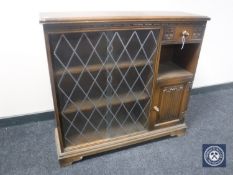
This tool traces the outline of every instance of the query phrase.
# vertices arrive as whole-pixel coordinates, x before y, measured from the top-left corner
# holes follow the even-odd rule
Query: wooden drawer
[[[205,28],[205,25],[168,25],[164,27],[163,40],[165,42],[174,42],[181,43],[182,41],[183,32],[185,32],[189,34],[185,36],[186,42],[198,42],[202,40]]]

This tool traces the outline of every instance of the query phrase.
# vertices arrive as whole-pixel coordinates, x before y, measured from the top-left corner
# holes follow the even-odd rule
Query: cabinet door
[[[156,104],[158,104],[153,107],[154,112],[155,112],[154,116],[154,120],[153,127],[159,127],[157,126],[176,124],[174,123],[182,122],[185,112],[186,111],[188,102],[190,89],[192,83],[191,82],[187,82],[187,83],[176,85],[158,87],[157,91]]]
[[[65,147],[85,144],[100,140],[110,139],[116,137],[142,131],[148,129],[148,119],[151,102],[151,95],[154,78],[154,61],[157,51],[157,45],[160,29],[123,30],[119,30],[86,32],[78,32],[59,34],[51,34],[50,39],[51,55],[54,74],[56,92],[58,99],[58,106],[59,118],[61,122],[62,135]]]

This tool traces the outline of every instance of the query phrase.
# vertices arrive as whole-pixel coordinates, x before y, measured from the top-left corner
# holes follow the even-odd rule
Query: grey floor
[[[182,137],[176,137],[167,139],[163,139],[139,145],[129,148],[100,155],[87,158],[69,167],[60,168],[57,160],[54,139],[54,121],[52,120],[30,123],[22,125],[0,128],[0,175],[25,175],[29,174],[42,175],[50,174],[87,175],[91,174],[98,175],[120,174],[141,175],[193,175],[209,174],[214,175],[228,175],[233,174],[233,89],[226,89],[192,96],[189,106],[189,109],[186,120],[188,126],[187,135]],[[219,143],[226,144],[227,168],[202,168],[202,143]]]

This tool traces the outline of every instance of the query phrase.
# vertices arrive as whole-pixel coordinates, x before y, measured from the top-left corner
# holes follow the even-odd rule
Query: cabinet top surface
[[[95,22],[128,21],[145,21],[149,20],[156,21],[206,21],[210,19],[209,17],[205,16],[188,13],[182,12],[166,12],[144,11],[146,12],[140,11],[131,11],[133,12],[127,11],[116,12],[110,11],[112,12],[67,12],[57,13],[59,12],[41,13],[40,16],[40,23],[46,24],[59,23],[72,23]]]

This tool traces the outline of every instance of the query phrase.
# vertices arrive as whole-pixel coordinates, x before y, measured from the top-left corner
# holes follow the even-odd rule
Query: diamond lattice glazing
[[[53,65],[55,70],[59,105],[61,112],[61,116],[64,127],[62,127],[66,146],[81,144],[101,139],[110,138],[144,130],[147,126],[153,75],[153,58],[156,53],[158,30],[135,30],[133,31],[111,31],[64,34],[54,34],[51,46],[53,50]]]

